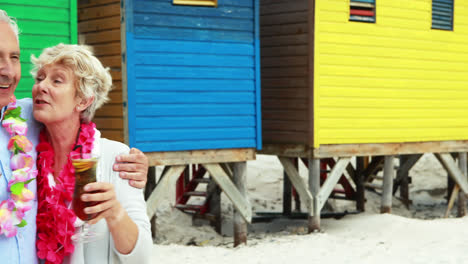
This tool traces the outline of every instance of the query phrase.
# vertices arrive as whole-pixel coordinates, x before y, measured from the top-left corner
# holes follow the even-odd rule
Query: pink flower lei
[[[31,155],[26,154],[33,149],[33,144],[26,138],[27,130],[27,124],[25,119],[21,118],[21,107],[16,105],[16,99],[13,95],[4,114],[2,125],[11,136],[7,147],[12,153],[10,161],[10,167],[12,171],[12,176],[8,183],[8,190],[11,196],[6,200],[1,201],[0,206],[0,235],[4,235],[11,238],[17,234],[18,228],[26,226],[27,222],[24,219],[26,212],[32,208],[30,201],[34,198],[34,194],[28,189],[28,183],[35,179],[38,170],[33,169],[34,161]]]
[[[80,128],[80,132],[72,151],[68,155],[68,161],[55,179],[53,178],[54,152],[52,145],[49,142],[44,129],[40,135],[40,141],[36,149],[38,153],[37,166],[39,172],[38,177],[38,211],[36,219],[37,227],[37,254],[40,259],[45,259],[45,264],[54,263],[62,263],[65,256],[72,254],[74,251],[74,247],[72,237],[75,233],[75,229],[74,225],[76,218],[74,211],[67,206],[72,202],[75,183],[75,171],[72,165],[70,157],[72,155],[87,153],[91,153],[94,140],[95,128],[95,124],[91,122],[86,124],[81,124]]]

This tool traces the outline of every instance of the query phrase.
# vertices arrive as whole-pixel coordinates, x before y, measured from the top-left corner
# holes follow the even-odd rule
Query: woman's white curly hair
[[[91,47],[83,45],[72,45],[60,43],[58,45],[44,49],[40,56],[37,58],[32,54],[31,59],[34,67],[31,73],[35,79],[38,70],[47,65],[56,64],[60,64],[71,69],[76,78],[77,96],[84,99],[95,98],[90,106],[81,113],[81,122],[87,123],[91,121],[94,115],[96,110],[109,100],[108,93],[111,89],[112,85],[112,78],[109,72],[109,68],[105,68],[102,64],[93,54]]]

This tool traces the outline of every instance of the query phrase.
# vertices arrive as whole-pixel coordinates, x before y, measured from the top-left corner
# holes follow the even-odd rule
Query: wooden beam
[[[233,179],[234,183],[237,188],[242,196],[247,200],[246,195],[246,182],[247,166],[246,162],[232,163],[233,171],[232,169]],[[237,210],[234,210],[234,247],[238,246],[238,245],[247,243],[247,224],[243,218],[241,213]]]
[[[463,193],[467,194],[468,192],[468,184],[466,175],[462,172],[455,162],[450,153],[435,153],[436,158],[439,160],[442,165],[447,171],[452,178],[460,187],[463,192]]]
[[[406,160],[403,164],[400,164],[400,168],[399,169],[403,171],[409,171],[417,162],[423,155],[424,154],[417,154],[413,155],[409,155]]]
[[[356,183],[356,170],[353,165],[352,163],[349,163],[346,168],[346,171],[350,177],[353,181],[354,182]]]
[[[298,171],[294,165],[290,158],[282,157],[278,157],[286,173],[291,181],[291,182],[296,190],[298,192],[301,199],[305,203],[310,215],[313,215],[313,203],[312,205],[313,199],[312,195],[306,187],[306,184],[300,176]]]
[[[228,163],[221,163],[220,165],[228,176],[231,178],[233,177],[233,166],[229,166],[231,165]],[[233,165],[236,163],[231,164]]]
[[[458,184],[455,184],[451,194],[450,197],[445,214],[444,213],[444,218],[448,218],[449,215],[452,208],[454,204],[454,202],[459,193],[460,188]]]
[[[314,95],[315,85],[315,65],[316,61],[315,52],[315,40],[316,36],[315,31],[316,23],[317,23],[315,13],[316,4],[315,6],[315,0],[308,0],[308,35],[308,45],[309,49],[308,58],[308,78],[309,84],[308,109],[309,121],[308,142],[309,146],[314,146],[315,128],[314,112],[315,108],[315,99]]]
[[[233,183],[230,178],[222,168],[219,164],[212,163],[210,164],[202,164],[209,172],[212,177],[224,192],[231,201],[236,209],[248,223],[251,223],[252,215],[252,211],[250,203],[239,191]]]
[[[459,141],[443,141],[421,142],[388,143],[374,144],[347,144],[325,145],[320,145],[320,147],[313,150],[313,156],[317,158],[352,156],[374,156],[397,155],[410,154],[433,153],[458,152],[468,152],[468,140],[463,140]]]
[[[323,184],[316,198],[318,201],[319,209],[321,210],[323,206],[341,177],[350,161],[351,158],[347,157],[343,158],[340,158],[332,169],[326,180]]]
[[[459,193],[458,198],[457,215],[458,217],[462,217],[466,215],[467,214],[466,205],[466,197],[463,193]],[[468,175],[467,170],[467,154],[468,153],[464,152],[458,154],[458,165],[461,171],[465,176],[465,180],[467,176]]]
[[[210,181],[208,184],[207,189],[208,196],[207,197],[209,205],[209,209],[208,214],[212,216],[210,220],[210,224],[214,227],[216,232],[221,235],[222,229],[222,219],[221,196],[221,190],[218,185],[214,181]]]
[[[410,202],[409,197],[408,183],[409,171],[417,162],[421,158],[423,154],[415,154],[413,155],[400,155],[400,165],[397,171],[397,175],[393,187],[393,196],[397,191],[398,188],[401,184],[400,195],[407,208]]]
[[[179,165],[177,166],[172,166],[168,169],[166,173],[163,174],[156,187],[149,197],[146,202],[147,204],[147,214],[149,219],[151,219],[159,205],[162,200],[162,197],[165,191],[169,189],[174,186],[176,181],[180,175],[184,170],[186,166],[184,165]]]
[[[283,215],[288,216],[290,216],[292,212],[291,208],[292,204],[292,187],[291,182],[286,172],[283,172]]]
[[[266,143],[262,145],[262,150],[259,150],[258,154],[276,155],[276,156],[296,158],[299,157],[303,158],[307,158],[311,157],[312,151],[307,145],[297,144],[270,144]]]
[[[383,189],[382,193],[381,204],[381,213],[391,213],[392,201],[392,197],[393,197],[392,193],[394,176],[395,173],[394,168],[394,162],[393,164],[394,157],[392,156],[385,156],[384,169]]]
[[[320,189],[320,159],[312,159],[308,158],[309,176],[309,189],[313,197],[313,214],[308,216],[308,229],[309,233],[320,229],[320,208],[318,199],[316,199],[319,193]]]
[[[356,186],[356,209],[361,212],[365,212],[365,185],[364,166],[364,158],[362,157],[356,157],[356,164],[355,177],[353,178]],[[371,162],[368,167],[368,169],[371,164],[373,163]]]
[[[378,171],[381,167],[382,162],[383,164],[384,158],[383,156],[374,156],[368,166],[364,169],[363,174],[364,182],[366,182],[371,178],[369,177],[377,173]]]
[[[148,158],[150,166],[165,165],[197,164],[206,163],[217,163],[240,162],[250,160],[254,160],[256,154],[254,149],[221,149],[219,150],[203,150],[181,151],[159,152],[146,152],[145,154]]]

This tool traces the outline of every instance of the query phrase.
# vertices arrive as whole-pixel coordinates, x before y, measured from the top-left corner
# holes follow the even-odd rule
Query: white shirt
[[[119,177],[118,172],[113,171],[112,166],[115,161],[115,157],[121,154],[126,154],[130,151],[128,147],[122,143],[101,138],[99,141],[101,151],[97,169],[97,181],[113,183],[118,200],[126,211],[129,216],[136,224],[138,228],[138,238],[134,249],[127,255],[120,254],[115,248],[112,237],[108,228],[106,221],[103,219],[96,224],[90,227],[90,231],[100,235],[98,240],[86,243],[76,243],[74,252],[70,257],[65,259],[64,263],[79,264],[103,264],[107,263],[112,264],[120,263],[143,264],[150,263],[150,258],[152,247],[152,242],[150,224],[146,212],[146,205],[143,194],[143,190],[132,187],[128,184],[128,180],[125,180]]]

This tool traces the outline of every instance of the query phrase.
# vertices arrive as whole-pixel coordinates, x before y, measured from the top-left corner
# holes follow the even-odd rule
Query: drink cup
[[[85,202],[81,200],[81,196],[85,193],[84,186],[89,183],[96,182],[96,172],[98,157],[89,155],[79,155],[71,156],[72,164],[75,170],[75,186],[73,198],[72,203],[72,207],[77,217],[84,221],[88,221],[92,219],[94,215],[87,214],[84,212],[84,208],[92,206],[96,204],[95,202]]]

